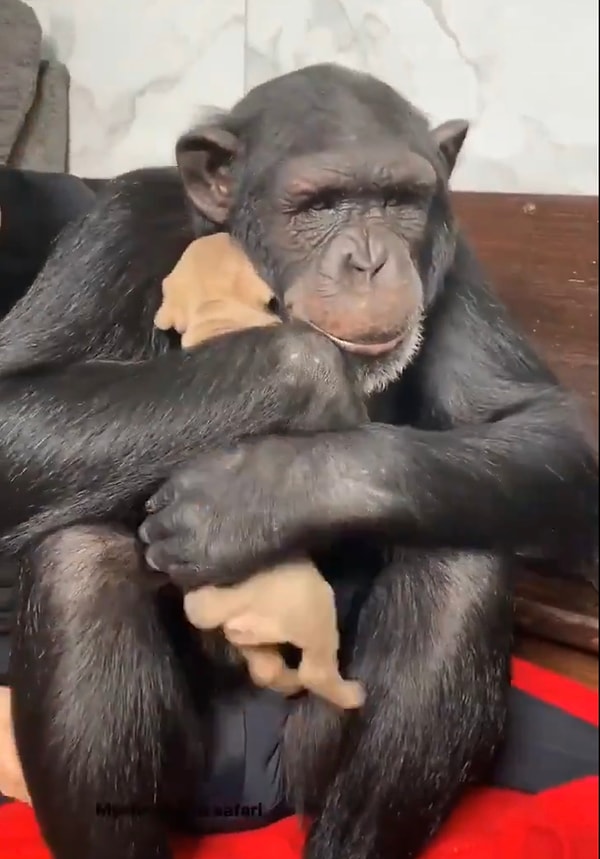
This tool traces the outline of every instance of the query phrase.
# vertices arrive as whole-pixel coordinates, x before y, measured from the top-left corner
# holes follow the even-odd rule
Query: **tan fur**
[[[187,616],[194,625],[202,629],[213,629],[222,626],[227,639],[239,648],[248,663],[249,671],[256,685],[274,688],[286,694],[293,694],[303,687],[343,708],[357,707],[364,701],[360,684],[342,679],[338,672],[337,654],[339,643],[334,595],[332,589],[313,565],[306,561],[288,563],[257,574],[243,583],[227,588],[207,587],[186,595],[184,605]],[[303,652],[298,670],[288,669],[281,656],[272,645],[284,642],[292,643]]]
[[[154,325],[163,330],[172,328],[182,335],[181,348],[191,348],[214,336],[245,328],[277,324],[280,320],[267,309],[273,295],[269,287],[258,275],[241,249],[225,234],[217,234],[193,242],[186,250],[172,272],[163,280],[163,302],[155,317]]]
[[[239,585],[225,588],[205,587],[186,595],[184,606],[189,621],[201,630],[222,627],[226,638],[241,651],[255,685],[268,687],[289,695],[306,689],[345,709],[362,706],[364,694],[360,684],[342,679],[338,667],[339,638],[334,596],[331,588],[311,562],[299,560],[259,573]],[[225,233],[195,240],[186,250],[176,267],[163,282],[163,302],[155,318],[155,325],[162,330],[173,328],[182,335],[181,348],[191,348],[211,337],[250,327],[278,324],[280,320],[267,309],[273,293],[260,278],[241,249]],[[276,644],[291,643],[303,652],[298,670],[287,668]]]

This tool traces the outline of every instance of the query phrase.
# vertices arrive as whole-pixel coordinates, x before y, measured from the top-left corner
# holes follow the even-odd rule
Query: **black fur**
[[[510,568],[515,554],[530,551],[575,565],[597,558],[598,465],[573,417],[568,398],[511,324],[490,292],[453,219],[446,186],[462,132],[438,146],[423,117],[388,87],[365,75],[321,65],[286,76],[253,91],[220,123],[241,142],[229,166],[234,199],[225,225],[211,224],[197,211],[192,214],[175,170],[144,170],[119,178],[103,189],[94,211],[65,234],[41,276],[0,327],[2,545],[5,552],[26,552],[18,628],[12,661],[16,736],[35,810],[56,859],[163,859],[169,854],[160,818],[97,819],[96,801],[143,803],[185,796],[210,750],[209,707],[220,682],[204,647],[183,625],[179,596],[157,596],[151,590],[130,530],[142,522],[145,499],[155,492],[141,532],[149,560],[185,589],[206,581],[233,582],[298,549],[314,552],[330,579],[343,579],[358,557],[353,540],[379,558],[357,571],[368,592],[356,622],[343,629],[343,667],[368,687],[364,710],[341,715],[314,699],[301,698],[286,727],[285,748],[290,790],[297,807],[314,815],[306,859],[411,859],[426,844],[466,784],[483,779],[503,733],[510,647]],[[414,344],[372,361],[340,352],[326,337],[297,322],[225,336],[184,356],[151,327],[162,281],[193,236],[192,222],[205,233],[228,227],[285,304],[286,292],[302,270],[302,255],[272,196],[274,171],[294,156],[338,148],[349,138],[366,146],[393,140],[428,159],[437,177],[423,229],[410,253],[422,285],[422,315],[414,320]],[[402,238],[404,207],[389,229]],[[360,420],[365,392],[372,424]]]

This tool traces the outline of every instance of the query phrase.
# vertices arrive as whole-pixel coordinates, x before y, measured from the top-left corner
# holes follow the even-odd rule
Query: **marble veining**
[[[228,107],[243,94],[244,66],[245,0],[102,0],[27,0],[38,15],[45,33],[49,51],[54,52],[68,66],[71,77],[70,106],[70,170],[91,177],[111,175],[138,167],[172,163],[174,138],[192,124],[204,105]]]
[[[90,176],[108,175],[148,164],[172,163],[174,138],[208,105],[227,108],[249,88],[275,75],[312,62],[334,61],[376,74],[409,97],[436,123],[457,115],[471,119],[471,130],[453,180],[456,189],[588,194],[598,194],[598,0],[371,0],[102,0],[28,0],[41,21],[48,53],[66,63],[71,75],[71,170]]]

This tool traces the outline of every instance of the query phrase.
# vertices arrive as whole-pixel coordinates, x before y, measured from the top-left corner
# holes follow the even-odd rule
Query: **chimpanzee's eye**
[[[338,206],[340,201],[338,196],[331,192],[322,192],[311,199],[308,204],[308,208],[312,211],[325,211],[334,209]]]
[[[414,195],[412,195],[404,189],[391,189],[383,194],[383,204],[385,208],[403,208],[409,206],[414,205],[415,201]]]
[[[383,204],[385,208],[397,208],[405,204],[398,195],[391,194],[389,195],[385,195],[383,200]]]
[[[382,201],[384,208],[397,209],[407,209],[411,208],[417,210],[426,209],[430,194],[429,189],[424,189],[417,187],[391,187],[384,190],[382,197]]]

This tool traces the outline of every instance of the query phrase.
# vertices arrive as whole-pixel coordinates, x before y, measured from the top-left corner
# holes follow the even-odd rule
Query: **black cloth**
[[[94,202],[95,190],[83,180],[71,175],[33,172],[0,166],[0,319],[6,314],[15,301],[24,294],[37,275],[44,263],[54,240],[66,224],[84,214]]]

